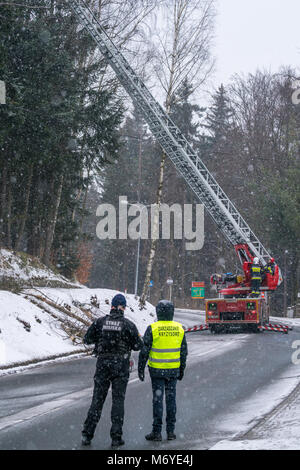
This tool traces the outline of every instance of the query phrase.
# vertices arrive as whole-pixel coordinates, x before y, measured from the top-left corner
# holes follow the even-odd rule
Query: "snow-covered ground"
[[[72,305],[78,302],[82,305],[91,305],[91,296],[96,296],[99,302],[99,307],[93,310],[96,316],[103,316],[109,314],[111,307],[111,300],[119,291],[108,289],[90,289],[86,287],[82,287],[81,289],[70,289],[58,288],[60,289],[42,288],[38,290],[57,303]],[[156,319],[155,308],[151,303],[147,302],[144,310],[139,310],[139,299],[132,294],[127,294],[123,293],[127,302],[125,313],[126,318],[133,321],[136,325],[140,333],[143,335],[148,325]],[[26,292],[32,292],[30,289]]]
[[[292,327],[300,327],[300,318],[294,318],[276,317],[270,317],[270,322],[273,323],[280,323],[288,325]]]
[[[235,437],[231,440],[222,440],[210,449],[213,450],[300,450],[300,365],[293,364],[275,382],[259,390],[253,395],[236,405],[234,411],[225,414],[215,425],[221,435],[234,432]],[[212,336],[205,333],[194,337],[189,346],[189,360],[205,360],[210,357],[218,355],[226,350],[242,346],[249,336],[244,334],[240,335]],[[206,322],[204,312],[177,310],[178,319],[188,327],[197,324]],[[287,324],[293,327],[300,327],[300,318],[293,318],[271,317],[269,322]],[[247,438],[242,438],[245,433]]]
[[[74,351],[76,348],[59,327],[59,323],[52,318],[44,311],[21,296],[7,291],[0,291],[0,303],[1,307],[0,320],[0,326],[1,330],[0,339],[0,367],[15,363],[23,362],[54,355]]]
[[[53,283],[69,286],[80,286],[76,283],[73,283],[69,280],[61,275],[55,273],[40,262],[38,259],[21,252],[17,253],[6,249],[0,249],[0,283],[5,279],[11,279],[17,284],[24,285],[22,284],[37,285],[50,285]]]
[[[78,284],[73,284],[25,254],[18,254],[2,249],[0,253],[0,279],[9,278],[20,281],[20,285],[44,286],[49,285],[67,285],[74,288],[54,287],[35,287],[23,289],[19,294],[0,289],[0,368],[14,367],[18,370],[17,364],[32,363],[52,357],[79,353],[84,350],[81,337],[76,332],[84,332],[95,318],[109,313],[112,298],[118,291],[107,289],[90,289]],[[215,424],[222,435],[234,431],[236,436],[231,440],[220,441],[212,449],[300,449],[300,388],[296,389],[299,383],[300,373],[300,365],[294,365],[275,383],[271,384],[237,405],[234,410],[224,415],[224,420]],[[232,348],[242,348],[250,335],[211,335],[208,331],[199,334],[189,333],[193,336],[189,342],[189,361],[204,361],[213,356],[219,355]],[[131,294],[126,294],[127,302],[126,317],[133,321],[142,335],[149,324],[156,320],[155,307],[147,302],[145,310],[139,310],[138,299]],[[205,323],[205,315],[203,311],[177,309],[174,319],[181,322],[186,328]],[[300,327],[300,319],[281,318],[271,317],[270,322],[283,323],[296,327]],[[262,421],[258,421],[258,416],[266,416]]]
[[[19,295],[6,291],[0,291],[0,303],[1,307],[0,316],[0,367],[21,363],[45,359],[50,356],[72,353],[83,350],[81,338],[75,338],[75,344],[63,328],[66,324],[76,325],[85,331],[93,319],[109,313],[112,298],[118,291],[103,289],[91,289],[83,287],[78,289],[48,288],[28,289]],[[125,315],[135,323],[140,333],[143,334],[146,328],[155,318],[155,308],[147,302],[145,309],[141,311],[138,306],[138,301],[132,294],[126,294],[127,304]],[[91,296],[96,297],[99,304],[99,308],[91,305]]]
[[[219,429],[225,433],[229,431],[234,427],[235,430],[239,428],[238,434],[231,440],[222,440],[210,449],[213,450],[300,450],[300,387],[299,383],[300,365],[293,365],[279,378],[278,382],[258,391],[257,395],[250,397],[238,406],[234,413],[230,413],[223,418]],[[264,418],[259,420],[255,417],[264,415]]]
[[[174,319],[175,321],[179,321],[183,326],[187,328],[192,327],[196,325],[204,324],[205,322],[205,311],[192,310],[176,309],[175,312]]]

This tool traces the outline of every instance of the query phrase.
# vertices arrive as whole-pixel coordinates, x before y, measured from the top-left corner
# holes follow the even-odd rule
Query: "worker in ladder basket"
[[[252,291],[251,293],[251,297],[259,297],[260,293],[260,288],[262,280],[262,269],[259,263],[259,260],[256,256],[253,261],[253,263],[251,267],[251,287]]]
[[[275,272],[275,259],[271,257],[267,264],[263,270],[263,275],[264,273],[263,279],[265,278],[267,273],[268,273],[274,276]]]

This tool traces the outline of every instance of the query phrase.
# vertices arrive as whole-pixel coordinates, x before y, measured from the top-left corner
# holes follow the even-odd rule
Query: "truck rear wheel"
[[[246,332],[247,331],[253,333],[257,333],[259,332],[258,325],[254,324],[249,324],[244,327]]]
[[[222,330],[222,328],[216,325],[212,325],[210,328],[211,333],[214,334],[220,334]]]

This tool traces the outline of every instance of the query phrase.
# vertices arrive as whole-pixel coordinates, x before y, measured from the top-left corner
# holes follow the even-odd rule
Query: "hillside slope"
[[[20,256],[7,250],[1,250],[0,273],[5,289],[0,290],[0,369],[5,369],[64,355],[83,352],[88,349],[82,344],[82,338],[90,324],[97,318],[109,314],[112,297],[119,291],[107,289],[90,289],[78,284],[71,283],[66,279],[47,268],[26,255]],[[147,326],[155,320],[155,308],[147,302],[146,308],[141,311],[138,304],[138,299],[132,294],[125,294],[127,301],[127,307],[124,315],[135,323],[140,333],[143,334]],[[53,283],[64,287],[44,287]],[[13,287],[10,291],[9,281]]]
[[[39,259],[22,252],[16,252],[5,249],[0,249],[0,289],[18,289],[18,287],[40,286],[57,287],[80,287],[80,284],[72,282],[60,274],[55,272],[41,263]]]

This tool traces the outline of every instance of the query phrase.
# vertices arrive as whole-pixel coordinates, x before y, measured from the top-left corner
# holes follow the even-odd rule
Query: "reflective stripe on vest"
[[[261,280],[261,267],[259,266],[255,266],[255,265],[251,267],[252,280]]]
[[[151,325],[153,340],[151,351],[150,350],[148,365],[151,367],[161,369],[172,369],[180,367],[180,356],[181,346],[184,335],[184,331],[180,323],[169,321],[159,321]]]

